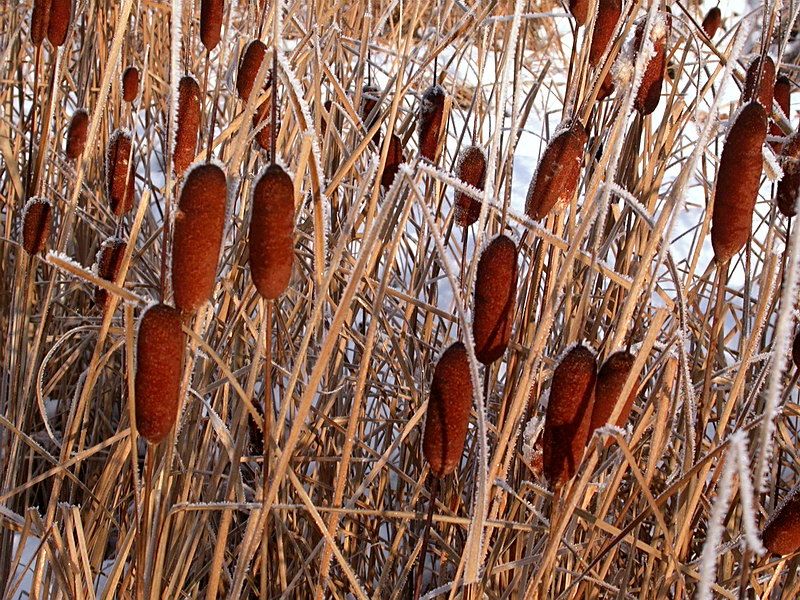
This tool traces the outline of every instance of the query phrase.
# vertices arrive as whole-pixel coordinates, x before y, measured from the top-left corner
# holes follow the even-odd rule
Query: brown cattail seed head
[[[200,88],[195,78],[191,76],[183,76],[179,83],[177,119],[174,154],[174,172],[179,178],[195,159],[200,120]]]
[[[392,184],[399,170],[400,165],[405,162],[405,157],[403,151],[402,142],[397,135],[392,134],[389,143],[389,147],[385,166],[381,176],[381,185],[385,188],[389,188]]]
[[[115,281],[119,272],[125,252],[127,248],[127,244],[124,239],[112,237],[104,241],[96,256],[96,267],[98,277],[111,282]],[[107,304],[109,293],[103,287],[95,286],[94,298],[96,305],[103,311]]]
[[[133,206],[135,190],[134,185],[134,174],[131,165],[132,140],[129,132],[119,129],[110,136],[106,159],[106,186],[109,203],[114,215],[121,216],[128,212]]]
[[[713,7],[708,12],[702,22],[702,27],[709,39],[712,39],[721,25],[722,18],[720,9],[717,7]]]
[[[261,296],[268,300],[278,298],[287,288],[291,277],[294,258],[294,186],[291,178],[281,166],[272,163],[260,176],[254,188],[252,202],[252,212],[249,231],[249,263],[254,284]]]
[[[469,146],[460,153],[456,169],[456,176],[465,183],[483,191],[485,183],[487,159],[484,153],[478,146]],[[454,202],[455,208],[455,221],[459,226],[468,227],[478,220],[481,208],[481,203],[466,193],[456,190]]]
[[[208,52],[212,51],[220,41],[220,35],[224,9],[224,0],[202,0],[201,4],[200,23],[200,39]]]
[[[47,35],[49,41],[55,47],[60,47],[65,43],[71,20],[72,14],[72,0],[51,0]]]
[[[789,137],[783,148],[780,159],[784,174],[777,187],[776,200],[780,212],[787,217],[794,217],[797,213],[796,206],[800,184],[800,132],[796,132]]]
[[[27,201],[23,210],[22,219],[22,245],[24,250],[30,255],[36,254],[40,252],[44,249],[51,230],[51,222],[52,208],[50,202],[43,198],[32,198]]]
[[[269,151],[271,147],[272,126],[271,121],[272,98],[271,92],[269,97],[257,106],[252,118],[253,128],[257,130],[255,134],[256,143],[263,149]],[[269,88],[271,80],[271,73],[267,79],[266,87]]]
[[[793,341],[792,348],[792,359],[796,369],[800,369],[800,329],[795,334]]]
[[[589,63],[594,69],[598,66],[602,57],[612,40],[613,35],[621,14],[621,0],[598,0],[598,10],[593,33],[589,54]]]
[[[137,96],[139,91],[140,77],[140,72],[135,66],[129,66],[124,70],[122,77],[122,96],[124,101],[128,103],[133,103]]]
[[[743,107],[731,127],[724,145],[717,174],[712,217],[711,238],[716,259],[719,264],[725,264],[745,245],[751,233],[752,217],[757,197],[762,170],[762,147],[766,138],[767,124],[766,113],[762,105],[756,102],[751,102]]]
[[[773,98],[780,108],[783,115],[789,120],[790,114],[791,89],[792,85],[790,80],[785,76],[782,75],[777,78],[774,89]],[[776,122],[772,122],[770,128],[770,134],[774,136],[784,136],[784,132]],[[777,153],[780,152],[782,144],[776,141],[771,143],[772,150]]]
[[[459,464],[463,451],[468,426],[473,394],[473,383],[466,349],[461,342],[456,342],[446,349],[439,359],[435,368],[428,402],[423,440],[423,451],[434,477],[441,479],[452,473]]]
[[[422,157],[434,163],[436,162],[443,117],[445,98],[445,91],[440,85],[433,85],[425,90],[422,97],[418,124],[420,153]]]
[[[570,0],[569,7],[570,12],[574,18],[578,27],[584,25],[588,17],[588,13],[590,2],[590,0]]]
[[[575,119],[551,140],[542,157],[529,187],[526,200],[526,213],[531,219],[540,220],[547,216],[556,205],[563,206],[571,200],[578,185],[583,157],[588,139],[588,134],[579,120]]]
[[[83,152],[87,141],[89,118],[87,111],[83,109],[78,109],[73,115],[68,126],[65,153],[69,160],[77,160]]]
[[[478,263],[475,284],[473,325],[472,329],[477,359],[484,365],[488,365],[502,357],[509,343],[513,321],[516,298],[518,266],[516,244],[505,235],[499,235],[490,242],[481,255]]]
[[[613,354],[605,361],[598,374],[595,389],[595,396],[591,419],[590,431],[586,443],[590,440],[592,432],[608,423],[614,409],[621,399],[621,393],[635,360],[634,356],[627,352],[621,351]],[[614,426],[624,427],[632,408],[639,385],[638,377],[625,401]]]
[[[172,257],[172,281],[176,306],[183,312],[189,313],[194,311],[209,299],[213,290],[225,223],[227,195],[226,175],[216,164],[205,163],[198,166],[188,172],[181,190],[178,211],[175,217]]]
[[[141,317],[138,330],[135,384],[135,417],[138,434],[151,443],[157,444],[169,433],[177,418],[184,346],[184,336],[182,330],[182,320],[180,312],[173,307],[163,304],[155,304],[147,309]]]
[[[650,36],[653,46],[653,53],[648,62],[639,87],[634,103],[634,108],[643,115],[651,114],[656,108],[660,99],[661,92],[666,66],[666,44],[669,36],[671,25],[671,15],[665,15],[664,19],[659,18],[652,27]],[[637,54],[643,46],[644,21],[637,26],[634,45]]]
[[[767,522],[762,533],[762,541],[765,547],[773,554],[782,556],[796,552],[800,547],[800,495],[796,486],[770,517]]]
[[[362,91],[362,95],[360,111],[360,115],[366,130],[369,130],[374,124],[377,117],[377,112],[371,119],[370,116],[373,110],[378,104],[381,93],[380,89],[371,85],[365,85]],[[374,135],[372,140],[375,144],[379,144],[380,140],[380,131],[378,130]]]
[[[760,56],[752,61],[747,71],[742,98],[742,104],[754,101],[758,101],[766,110],[770,115],[772,111],[772,107],[776,73],[774,61],[767,55],[762,67],[762,61]]]
[[[48,23],[50,16],[50,10],[51,0],[34,0],[31,16],[31,23],[30,27],[31,35],[31,40],[34,46],[39,47],[48,33]]]
[[[239,68],[237,79],[237,91],[239,98],[246,101],[252,91],[255,79],[267,50],[265,44],[258,40],[252,40],[246,47]]]
[[[566,353],[553,373],[551,384],[543,434],[543,464],[545,477],[554,489],[559,489],[574,476],[582,459],[588,437],[593,407],[596,375],[596,363],[594,354],[584,346],[578,345]]]

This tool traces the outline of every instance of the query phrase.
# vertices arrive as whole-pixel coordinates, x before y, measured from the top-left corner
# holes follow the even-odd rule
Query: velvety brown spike
[[[783,177],[778,183],[776,195],[776,199],[779,210],[785,216],[792,217],[797,214],[796,206],[800,184],[800,132],[795,132],[788,139],[782,150],[780,160],[784,173]]]
[[[796,486],[770,517],[767,522],[762,533],[762,541],[764,546],[773,554],[782,556],[794,553],[800,549],[800,495]]]
[[[758,101],[766,110],[769,115],[772,111],[773,96],[776,80],[775,65],[773,60],[767,55],[762,68],[760,56],[752,61],[747,71],[742,98],[742,104],[754,101]]]
[[[594,69],[598,66],[603,55],[606,51],[611,42],[615,29],[620,18],[622,9],[621,0],[598,0],[598,11],[594,27],[592,39],[589,54],[589,63]]]
[[[526,213],[532,220],[540,220],[547,216],[554,207],[564,205],[572,199],[579,182],[583,157],[588,140],[588,135],[583,125],[576,119],[550,141],[542,157],[529,187],[526,200]]]
[[[800,329],[795,335],[793,340],[792,351],[792,359],[794,364],[796,368],[800,369]]]
[[[195,158],[200,121],[200,88],[195,78],[191,76],[183,76],[179,83],[179,90],[174,155],[174,172],[179,177],[183,174]]]
[[[60,47],[65,43],[72,16],[72,0],[51,0],[47,34],[48,39],[54,47]]]
[[[385,188],[389,188],[392,184],[399,170],[400,165],[406,161],[403,151],[402,142],[396,134],[391,134],[385,167],[381,175],[381,185]]]
[[[172,281],[176,306],[183,312],[189,313],[194,311],[209,299],[213,290],[225,224],[227,195],[226,175],[216,164],[205,163],[193,168],[187,174],[180,195],[178,211],[175,217],[172,255]]]
[[[362,96],[360,114],[362,120],[367,131],[373,126],[377,118],[377,114],[371,118],[369,117],[373,110],[378,104],[378,100],[381,94],[381,89],[371,85],[365,85],[362,91]],[[373,137],[373,141],[377,146],[380,142],[380,131],[378,130]]]
[[[278,165],[272,163],[260,176],[254,188],[252,202],[252,213],[249,231],[249,264],[254,285],[263,298],[270,300],[277,298],[285,291],[291,278],[294,255],[294,188],[292,180],[288,173]]]
[[[119,129],[110,136],[106,160],[106,187],[111,210],[117,216],[121,216],[127,213],[133,206],[135,191],[134,173],[132,167],[132,141],[130,135],[127,131]]]
[[[588,15],[590,0],[570,0],[569,7],[570,12],[575,20],[578,27],[584,25],[588,17]]]
[[[487,159],[484,153],[479,147],[471,145],[465,148],[459,155],[456,170],[456,176],[465,183],[483,191],[485,183]],[[478,220],[481,209],[481,203],[466,193],[456,190],[454,202],[456,224],[462,227],[468,227]]]
[[[596,380],[594,406],[592,412],[588,443],[593,432],[608,423],[614,409],[621,399],[622,390],[635,361],[634,356],[627,352],[620,351],[611,355],[604,363],[599,372]],[[641,380],[637,378],[614,424],[619,427],[624,427],[630,414],[640,381]]]
[[[516,299],[518,267],[517,247],[511,239],[504,235],[499,235],[490,242],[482,253],[478,263],[475,284],[473,325],[472,329],[477,359],[484,365],[488,365],[502,357],[508,345],[513,324]]]
[[[34,0],[31,15],[30,35],[33,45],[37,47],[41,45],[48,32],[48,23],[50,16],[50,10],[51,0]]]
[[[543,468],[545,477],[554,489],[559,489],[573,477],[581,462],[589,433],[593,406],[596,375],[596,362],[594,354],[584,346],[579,345],[567,352],[553,373],[543,433]]]
[[[702,27],[709,39],[712,39],[720,27],[722,21],[721,12],[718,7],[713,7],[708,12],[702,22]]]
[[[31,198],[26,204],[23,210],[22,219],[22,248],[30,255],[34,255],[42,251],[45,247],[51,230],[52,208],[50,202],[43,198]]]
[[[254,129],[257,129],[263,122],[267,123],[256,132],[255,139],[258,145],[263,149],[269,151],[271,147],[271,143],[272,127],[270,122],[271,114],[271,98],[261,103],[254,112],[252,120]]]
[[[598,102],[605,99],[610,96],[614,93],[615,89],[613,78],[610,72],[609,72],[604,79],[600,86],[596,99]]]
[[[656,108],[660,99],[662,86],[666,68],[666,44],[669,37],[671,25],[671,15],[666,15],[664,19],[656,22],[651,29],[650,37],[653,44],[653,52],[642,78],[634,103],[634,108],[643,115],[651,114]],[[644,21],[638,25],[635,35],[634,47],[637,55],[643,45]]]
[[[780,108],[784,116],[789,120],[791,111],[790,107],[791,97],[791,89],[792,85],[790,80],[785,76],[782,75],[777,78],[774,89],[773,98]],[[770,128],[770,135],[777,136],[783,137],[785,134],[777,122],[772,122]],[[771,142],[771,146],[774,152],[779,153],[782,145],[779,141]]]
[[[425,90],[422,97],[418,123],[420,155],[435,164],[437,159],[437,153],[442,126],[445,98],[445,91],[440,85],[433,85]]]
[[[163,304],[157,304],[148,308],[141,317],[138,329],[135,384],[135,417],[138,434],[151,443],[158,444],[171,430],[176,420],[179,406],[183,356],[185,342],[182,330],[182,318],[180,312],[173,307]]]
[[[224,0],[202,0],[201,4],[200,23],[200,38],[207,51],[212,51],[219,43],[221,36],[221,27],[223,18],[224,4]]]
[[[116,279],[120,269],[125,252],[127,248],[127,244],[124,239],[112,237],[104,241],[97,255],[96,260],[97,274],[100,278],[113,283]],[[96,285],[94,293],[95,304],[103,311],[107,304],[109,295],[108,291]]]
[[[473,395],[473,383],[466,349],[461,342],[456,342],[446,349],[439,359],[435,368],[429,396],[423,440],[423,451],[434,477],[441,479],[452,473],[458,465],[462,456],[467,432]]]
[[[267,49],[266,45],[258,40],[253,40],[246,47],[240,64],[237,79],[237,91],[239,98],[246,101],[252,91],[255,79],[258,72],[264,59]]]
[[[757,197],[762,170],[762,147],[766,138],[767,126],[767,117],[763,106],[757,102],[751,102],[743,107],[731,127],[724,145],[718,170],[714,198],[711,232],[712,244],[717,262],[721,264],[727,263],[747,242],[751,233],[752,217]]]
[[[83,152],[85,147],[88,133],[89,116],[86,110],[82,109],[78,109],[72,116],[67,132],[67,136],[65,148],[66,157],[70,160],[77,160]]]
[[[133,66],[129,66],[124,70],[122,77],[122,96],[124,101],[128,103],[133,103],[139,93],[140,75],[139,69]]]

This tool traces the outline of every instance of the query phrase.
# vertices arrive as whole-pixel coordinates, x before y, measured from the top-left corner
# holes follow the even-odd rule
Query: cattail
[[[143,313],[139,324],[136,351],[135,402],[135,417],[138,434],[151,443],[158,444],[169,432],[176,421],[179,404],[184,344],[181,313],[167,304],[154,304]]]
[[[472,329],[477,359],[484,365],[488,365],[502,357],[509,343],[513,321],[517,283],[517,248],[515,243],[505,235],[499,235],[490,242],[482,253],[478,263],[475,284],[473,325]]]
[[[577,345],[565,354],[553,373],[543,433],[543,457],[544,475],[554,489],[559,489],[574,476],[582,459],[588,437],[594,398],[594,391],[596,376],[596,362],[594,354],[585,346]]]
[[[365,128],[369,129],[374,124],[375,118],[369,119],[368,118],[378,103],[378,99],[381,93],[380,89],[372,85],[365,85],[362,91],[362,95],[360,113],[361,118],[365,125]]]
[[[381,175],[381,185],[385,188],[389,188],[392,184],[399,170],[400,165],[406,161],[403,150],[402,142],[397,135],[392,134],[390,138],[388,152],[384,169]]]
[[[773,98],[780,108],[782,113],[788,119],[790,116],[791,82],[786,76],[782,75],[777,78],[774,89]],[[774,136],[784,136],[784,132],[776,122],[771,123],[770,134]],[[770,143],[773,151],[777,153],[781,150],[782,142],[775,141]]]
[[[119,272],[125,252],[127,248],[127,243],[121,238],[112,237],[104,241],[96,257],[96,272],[99,277],[107,281],[114,282]],[[94,295],[95,304],[103,311],[106,307],[109,295],[107,290],[99,286],[95,286]]]
[[[771,553],[782,556],[796,552],[800,547],[800,495],[798,491],[800,486],[796,486],[778,507],[768,520],[761,535],[763,544]]]
[[[49,14],[47,35],[48,39],[54,47],[61,47],[65,42],[71,21],[72,13],[72,0],[51,0]]]
[[[68,126],[65,153],[69,160],[77,160],[83,152],[86,144],[88,132],[89,118],[88,112],[83,109],[77,109],[73,115]]]
[[[580,26],[584,25],[588,17],[588,13],[590,0],[570,0],[569,5],[569,9],[576,22],[576,26]]]
[[[710,40],[712,39],[721,25],[722,18],[720,9],[717,7],[713,7],[708,12],[702,22],[702,28]]]
[[[423,451],[434,477],[441,479],[452,473],[459,464],[463,451],[468,426],[473,394],[473,384],[467,352],[462,342],[456,342],[447,348],[441,356],[435,368],[429,396],[423,440]]]
[[[440,85],[433,85],[425,90],[422,97],[418,124],[419,132],[419,143],[420,153],[423,158],[435,163],[437,158],[437,153],[442,126],[445,98],[445,91]]]
[[[134,175],[131,165],[132,142],[130,133],[119,128],[110,136],[106,158],[106,185],[109,202],[114,215],[121,216],[127,213],[133,206],[135,190],[134,183]]]
[[[188,75],[181,78],[179,83],[178,94],[177,126],[175,136],[175,145],[173,159],[174,172],[179,178],[195,158],[200,121],[200,88],[197,81],[194,77]]]
[[[800,186],[800,132],[795,132],[788,139],[782,150],[780,157],[784,174],[777,187],[776,200],[780,212],[787,217],[794,217],[797,213],[796,205]]]
[[[332,110],[333,106],[333,101],[329,99],[323,103],[325,114],[327,114],[329,119],[333,118]],[[326,120],[323,115],[320,122],[320,137],[325,138],[327,130],[328,124]]]
[[[575,119],[550,141],[542,157],[529,187],[526,200],[526,214],[533,220],[540,220],[547,216],[555,206],[563,206],[571,200],[578,185],[583,157],[588,140],[588,134],[579,120]]]
[[[246,101],[251,94],[256,76],[264,59],[267,49],[266,45],[258,40],[252,40],[246,47],[239,68],[237,79],[237,91],[239,98]]]
[[[202,0],[201,4],[200,23],[200,39],[209,53],[218,45],[221,35],[220,35],[224,9],[224,4],[223,0]]]
[[[44,249],[51,230],[51,223],[52,207],[49,201],[43,198],[32,198],[27,201],[24,207],[22,215],[22,247],[30,256],[40,252]]]
[[[605,361],[597,375],[594,404],[592,412],[588,443],[593,432],[597,429],[607,424],[612,413],[620,399],[623,388],[635,361],[634,356],[624,351],[620,351],[613,354]],[[615,425],[623,428],[630,414],[636,395],[640,380],[637,378],[620,412]]]
[[[671,27],[671,15],[666,15],[663,20],[657,20],[652,27],[650,36],[653,46],[653,52],[641,80],[634,103],[634,108],[643,115],[651,114],[656,108],[659,102],[666,66],[666,45]],[[635,52],[639,52],[643,44],[644,22],[638,25],[635,35]]]
[[[255,135],[255,139],[258,145],[263,149],[269,151],[271,147],[272,124],[271,123],[271,97],[257,106],[252,118],[253,128],[258,130]],[[264,126],[258,129],[265,122]]]
[[[39,47],[42,43],[48,32],[48,23],[50,16],[50,10],[51,0],[34,0],[31,16],[31,23],[30,27],[31,41],[35,47]]]
[[[794,364],[796,368],[800,369],[800,330],[798,330],[795,335],[793,340],[792,351],[792,359]]]
[[[467,147],[460,153],[456,169],[456,176],[465,183],[483,191],[485,183],[487,159],[484,153],[479,147],[472,145]],[[468,227],[478,220],[481,209],[481,203],[466,193],[456,190],[454,202],[455,208],[455,221],[459,226]]]
[[[270,300],[278,298],[286,289],[291,277],[294,258],[294,187],[291,177],[283,168],[276,164],[272,164],[261,174],[253,190],[251,219],[249,230],[249,264],[254,285],[263,298]]]
[[[763,107],[771,114],[772,108],[776,74],[774,61],[768,55],[763,65],[760,56],[752,61],[747,71],[742,98],[742,104],[754,101],[760,102]]]
[[[746,243],[751,233],[752,217],[758,192],[762,169],[762,146],[766,138],[767,124],[766,113],[762,105],[756,102],[751,102],[743,107],[730,129],[724,145],[718,171],[714,197],[711,232],[712,244],[717,262],[721,264],[727,263]]]
[[[206,163],[195,167],[187,173],[180,195],[178,211],[175,216],[172,264],[172,281],[176,306],[185,313],[191,313],[208,300],[213,290],[225,223],[227,195],[226,175],[216,164]]]
[[[589,63],[591,67],[596,68],[609,45],[612,40],[613,35],[621,15],[621,0],[598,0],[598,10],[593,33],[589,54]]]
[[[122,96],[124,101],[128,103],[133,103],[137,96],[139,91],[140,77],[140,72],[135,66],[128,66],[123,73],[121,82],[122,84]]]

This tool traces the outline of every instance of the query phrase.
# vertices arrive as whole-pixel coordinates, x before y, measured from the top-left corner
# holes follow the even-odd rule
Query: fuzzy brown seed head
[[[132,167],[132,142],[129,132],[119,129],[110,136],[106,159],[106,188],[111,209],[114,215],[121,216],[127,213],[133,206],[135,192],[134,173]]]
[[[370,116],[377,105],[381,94],[381,90],[375,86],[371,85],[364,85],[362,92],[360,114],[362,120],[364,124],[365,129],[368,130],[373,126],[377,118],[377,110],[375,115],[370,118]],[[378,146],[380,142],[380,129],[374,133],[372,141]]]
[[[702,22],[702,27],[709,39],[712,39],[721,25],[722,20],[720,8],[716,7],[712,7],[708,12]]]
[[[252,91],[255,79],[266,53],[267,49],[264,43],[258,40],[253,40],[246,47],[240,64],[237,79],[237,91],[239,98],[246,101]]]
[[[83,152],[85,147],[88,133],[89,116],[87,111],[83,109],[77,109],[73,115],[68,126],[65,150],[66,157],[70,160],[77,160]]]
[[[200,121],[200,89],[196,79],[191,76],[183,76],[179,83],[178,105],[173,166],[175,174],[180,178],[195,158]]]
[[[406,159],[403,151],[402,142],[397,135],[393,134],[390,139],[388,152],[385,166],[381,176],[381,185],[385,188],[389,188],[392,184],[399,170],[400,165],[404,163]]]
[[[790,113],[791,91],[792,85],[788,77],[782,75],[777,77],[774,89],[773,98],[780,108],[784,116],[790,120]],[[770,126],[770,135],[777,136],[783,137],[784,133],[780,126],[776,122],[772,122]],[[775,153],[780,153],[782,146],[781,142],[775,141],[770,144]],[[777,115],[775,115],[776,120],[777,122]]]
[[[473,383],[466,349],[461,342],[456,342],[446,349],[439,359],[435,368],[429,396],[423,440],[423,452],[430,466],[432,475],[440,479],[452,473],[459,464],[463,451],[468,426],[473,394]]]
[[[800,369],[800,330],[798,330],[795,335],[793,340],[792,349],[792,359],[796,369]]]
[[[782,149],[780,160],[784,174],[777,187],[776,200],[780,212],[787,217],[794,217],[797,213],[796,207],[800,182],[800,132],[796,132],[788,138]]]
[[[254,187],[252,201],[252,212],[249,230],[249,262],[252,278],[257,291],[266,299],[276,299],[287,289],[291,277],[294,258],[294,185],[288,173],[278,165],[272,164],[262,174]]]
[[[257,106],[252,118],[253,128],[258,130],[255,135],[256,143],[264,150],[270,151],[271,147],[272,126],[271,121],[272,99],[271,95]],[[266,87],[269,88],[272,76],[268,76]]]
[[[440,85],[433,85],[426,89],[422,97],[418,123],[420,155],[435,164],[437,159],[437,153],[442,126],[445,98],[445,91]]]
[[[51,0],[48,22],[47,38],[54,47],[60,47],[65,43],[72,16],[72,0]]]
[[[589,52],[589,63],[594,69],[598,66],[602,57],[612,40],[615,29],[620,18],[622,9],[621,0],[598,0],[598,10],[593,32],[591,44]]]
[[[655,111],[660,99],[662,86],[666,68],[666,44],[669,37],[671,26],[671,15],[666,16],[662,34],[661,27],[657,32],[655,25],[651,31],[651,38],[653,45],[653,53],[648,62],[639,87],[634,103],[634,108],[643,115],[648,115]],[[637,54],[643,46],[644,21],[638,25],[635,35],[634,47]]]
[[[201,4],[200,23],[200,37],[201,41],[208,52],[212,51],[219,43],[221,36],[220,35],[224,9],[224,0],[202,0]]]
[[[516,298],[518,267],[518,256],[516,244],[505,235],[499,235],[491,241],[481,255],[478,263],[475,284],[473,325],[472,329],[477,359],[484,365],[488,365],[502,357],[509,343],[514,317]]]
[[[133,103],[137,96],[139,91],[140,75],[139,69],[133,66],[128,66],[123,73],[122,78],[122,96],[124,101],[128,103]]]
[[[465,183],[483,191],[485,183],[487,159],[484,153],[479,147],[472,145],[467,147],[460,153],[456,169],[456,176]],[[455,221],[459,226],[468,227],[478,220],[482,204],[466,193],[456,190],[454,202],[455,210]]]
[[[158,444],[171,430],[177,418],[184,347],[185,343],[180,312],[173,307],[163,304],[157,304],[148,308],[141,317],[138,330],[135,384],[135,417],[138,434],[151,443]]]
[[[226,175],[216,164],[201,164],[187,173],[180,195],[178,211],[175,217],[172,255],[172,281],[176,307],[186,313],[191,313],[207,301],[213,290],[225,223],[227,195]]]
[[[588,133],[577,118],[565,129],[551,140],[542,157],[529,187],[526,200],[526,214],[533,220],[540,220],[547,216],[556,205],[564,205],[571,200],[578,185],[583,157],[588,139]]]
[[[768,520],[761,535],[763,544],[772,554],[782,556],[796,552],[800,547],[800,495],[796,486]]]
[[[731,127],[724,145],[717,174],[712,217],[711,238],[716,260],[720,264],[725,264],[745,245],[751,233],[752,217],[758,192],[762,170],[762,147],[766,138],[767,126],[767,117],[763,106],[755,101],[744,106]]]
[[[111,282],[115,281],[119,272],[125,252],[127,248],[127,244],[124,239],[112,237],[104,241],[97,255],[96,261],[97,269],[97,275],[101,278]],[[96,285],[94,293],[95,304],[103,311],[107,304],[109,295],[107,290]]]
[[[552,378],[543,434],[543,468],[545,477],[554,489],[559,489],[574,476],[582,459],[588,437],[593,407],[596,375],[596,362],[594,354],[584,346],[578,345],[567,353],[556,368]]]
[[[776,74],[774,61],[767,55],[762,67],[762,61],[760,56],[752,61],[747,71],[742,98],[742,104],[754,101],[758,101],[766,110],[770,115],[772,111],[773,97],[776,80]]]
[[[34,0],[31,15],[30,35],[33,45],[37,47],[41,45],[48,32],[48,23],[50,16],[50,10],[51,0]]]
[[[324,111],[323,115],[320,122],[320,136],[323,140],[325,138],[327,131],[328,123],[325,118],[325,115],[327,115],[329,119],[333,119],[333,115],[332,111],[333,105],[333,101],[329,99],[323,103]]]
[[[584,25],[588,17],[588,15],[590,0],[570,0],[569,5],[569,9],[576,22],[576,26],[580,26]]]
[[[591,420],[590,430],[587,442],[591,439],[591,434],[597,429],[607,424],[615,407],[620,401],[623,388],[635,361],[634,356],[627,352],[621,351],[613,354],[605,361],[598,374],[595,389],[595,397]],[[624,427],[633,406],[640,380],[637,378],[631,390],[622,407],[615,425],[619,427]]]
[[[51,230],[52,208],[50,202],[43,198],[31,198],[27,202],[23,210],[22,221],[22,248],[30,255],[34,255],[42,251],[45,247]]]

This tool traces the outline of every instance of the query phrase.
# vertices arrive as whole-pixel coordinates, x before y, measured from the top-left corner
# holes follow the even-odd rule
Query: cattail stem
[[[277,154],[276,144],[277,140],[277,105],[278,101],[277,94],[278,62],[277,58],[278,48],[277,39],[273,44],[272,87],[271,113],[270,134],[271,138],[270,143],[270,156],[273,164],[276,162]],[[276,11],[280,9],[276,4]],[[277,11],[275,17],[277,20]]]
[[[265,324],[265,339],[264,394],[262,417],[262,432],[263,436],[262,457],[262,503],[266,507],[269,482],[269,465],[271,429],[271,419],[266,416],[272,412],[272,320],[273,300],[265,300],[264,312]],[[261,571],[261,597],[267,597],[269,568],[270,563],[268,554],[269,546],[269,518],[267,518],[261,549],[262,558]]]
[[[432,523],[432,517],[438,494],[440,484],[439,479],[435,477],[431,477],[432,481],[430,488],[430,498],[426,522],[423,535],[420,559],[418,564],[413,596],[414,600],[419,600],[420,597],[429,536]]]
[[[31,190],[31,184],[33,157],[33,149],[35,140],[36,128],[36,108],[38,104],[38,86],[41,57],[41,44],[36,47],[35,56],[33,94],[33,100],[29,119],[30,123],[30,132],[28,158],[28,163],[26,167],[25,199],[35,194]]]
[[[728,270],[728,263],[717,265],[716,282],[715,280],[716,297],[715,306],[709,312],[713,309],[713,321],[705,367],[703,390],[700,399],[701,405],[698,411],[695,436],[695,455],[699,450],[703,433],[701,425],[704,421],[702,414],[710,403],[709,393],[710,395],[711,379],[714,365],[715,357],[719,347],[719,337],[722,333],[722,316]]]
[[[143,506],[140,512],[141,519],[138,534],[138,557],[136,586],[137,600],[142,600],[150,597],[150,589],[147,573],[147,555],[149,535],[149,527],[150,503],[152,491],[152,484],[155,459],[155,446],[147,442],[146,449],[144,483]]]

